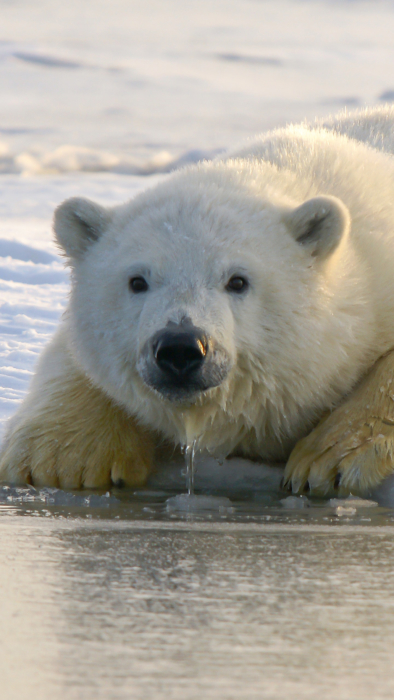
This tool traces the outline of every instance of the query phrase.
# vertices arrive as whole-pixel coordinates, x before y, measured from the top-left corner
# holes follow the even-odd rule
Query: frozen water
[[[38,505],[43,504],[54,506],[68,507],[73,506],[91,508],[106,508],[115,506],[120,502],[109,491],[103,494],[80,492],[68,492],[55,488],[44,488],[38,489],[28,485],[21,487],[13,487],[5,485],[0,485],[0,504],[34,504]]]
[[[300,699],[391,700],[393,692],[391,651],[394,625],[393,591],[394,569],[394,511],[380,506],[354,508],[305,499],[264,491],[258,499],[210,494],[188,495],[148,488],[132,493],[114,489],[113,493],[64,492],[53,488],[38,489],[28,487],[0,488],[1,661],[2,697],[6,700],[61,700],[65,697],[92,700],[142,700],[146,698],[190,700],[225,698],[251,700],[266,696],[278,700]],[[297,507],[282,506],[297,500]]]
[[[219,461],[208,454],[197,452],[195,456],[195,467],[194,486],[197,491],[213,489],[212,490],[241,494],[252,494],[258,491],[278,491],[283,474],[283,468],[279,466],[269,466],[239,458],[226,459]],[[149,482],[152,488],[168,488],[176,490],[185,490],[186,478],[183,459],[179,458],[159,465],[159,470],[151,476]]]
[[[357,508],[349,506],[337,506],[335,510],[336,514],[340,517],[347,516],[352,516],[356,514],[357,512]]]
[[[50,517],[50,506],[37,517],[32,513],[17,518],[12,510],[0,510],[1,660],[2,699],[83,700],[200,700],[260,700],[314,700],[391,700],[394,692],[392,657],[394,618],[393,593],[394,569],[394,527],[360,526],[341,522],[339,526],[294,524],[238,524],[210,522],[86,519],[82,514],[74,518]]]
[[[343,507],[347,508],[351,507],[356,509],[361,508],[365,508],[376,507],[379,503],[376,501],[370,500],[357,497],[351,495],[345,499],[333,498],[329,500],[329,505],[336,508],[339,507]]]
[[[218,512],[222,514],[232,512],[231,501],[225,497],[183,494],[180,494],[170,498],[166,502],[166,507],[169,512],[183,512],[190,513],[213,512]]]
[[[284,508],[289,509],[302,509],[310,507],[310,502],[308,498],[304,496],[288,496],[287,498],[279,500]]]

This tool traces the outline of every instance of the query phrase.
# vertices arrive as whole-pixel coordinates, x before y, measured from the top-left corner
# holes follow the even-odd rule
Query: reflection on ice
[[[273,700],[391,700],[394,696],[391,650],[394,642],[394,527],[358,527],[341,520],[333,527],[260,524],[194,523],[191,518],[150,523],[70,518],[2,517],[0,545],[0,580],[2,586],[0,640],[1,700],[143,700],[147,698],[157,700],[255,700],[267,697]],[[277,509],[287,521],[320,510],[313,506],[302,511]],[[379,508],[368,509],[373,518]]]

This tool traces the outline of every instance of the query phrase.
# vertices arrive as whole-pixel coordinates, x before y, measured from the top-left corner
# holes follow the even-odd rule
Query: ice
[[[345,516],[352,516],[356,514],[357,512],[357,508],[349,506],[337,506],[335,510],[336,514],[340,517]]]
[[[374,508],[380,504],[377,501],[358,497],[351,494],[346,498],[333,498],[328,501],[329,506],[335,509],[335,514],[340,517],[348,516],[349,517],[356,515],[359,510]]]
[[[196,491],[207,490],[213,490],[228,493],[245,494],[252,494],[257,491],[272,492],[278,492],[284,469],[280,466],[271,466],[240,458],[235,458],[219,460],[205,452],[197,452],[195,458],[195,470],[194,483]],[[149,486],[154,489],[181,490],[186,488],[186,478],[184,457],[180,455],[178,458],[158,465],[158,470],[149,478]]]
[[[109,492],[102,494],[88,494],[81,492],[69,492],[54,488],[43,488],[39,489],[29,485],[21,487],[0,486],[0,504],[44,504],[54,506],[96,508],[108,508],[113,507],[119,503],[118,499]]]
[[[232,506],[231,501],[227,498],[223,497],[199,495],[179,494],[166,500],[166,505],[167,511],[172,512],[198,513],[203,512],[218,512],[222,514],[228,513],[232,511]]]
[[[354,496],[351,494],[346,498],[342,499],[338,498],[333,498],[329,500],[329,506],[336,508],[356,508],[354,509],[363,508],[369,508],[378,506],[378,502],[373,500],[366,499]]]
[[[307,508],[310,507],[310,502],[308,498],[304,496],[290,496],[280,500],[282,506],[287,509],[294,509],[294,510]]]

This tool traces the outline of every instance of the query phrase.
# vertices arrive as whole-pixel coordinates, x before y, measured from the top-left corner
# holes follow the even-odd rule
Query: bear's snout
[[[231,364],[230,358],[224,349],[220,347],[201,329],[195,326],[189,321],[184,320],[179,324],[169,322],[166,327],[157,332],[145,346],[137,363],[137,369],[145,384],[159,392],[164,398],[177,402],[189,402],[202,392],[219,385],[226,377]]]
[[[176,381],[183,380],[187,380],[188,376],[198,371],[204,361],[208,351],[208,340],[204,333],[198,329],[186,331],[182,330],[177,331],[173,330],[166,330],[159,335],[155,340],[153,344],[153,356],[160,370]]]

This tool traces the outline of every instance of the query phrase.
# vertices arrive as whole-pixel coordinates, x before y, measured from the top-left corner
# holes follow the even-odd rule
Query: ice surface
[[[394,528],[363,528],[341,524],[337,527],[253,526],[189,522],[149,523],[54,517],[14,517],[0,511],[0,576],[2,595],[0,600],[1,700],[169,700],[334,700],[392,700],[394,693],[392,650],[394,642]]]
[[[0,504],[44,504],[54,506],[75,506],[89,508],[107,508],[116,506],[119,502],[109,491],[104,494],[88,494],[81,492],[68,492],[55,488],[43,488],[39,489],[31,486],[13,487],[4,485],[0,487]]]
[[[222,514],[227,513],[232,511],[231,502],[228,498],[211,496],[197,495],[191,495],[184,493],[167,499],[166,503],[167,511],[172,512],[201,513],[201,511],[208,512],[218,512]]]

